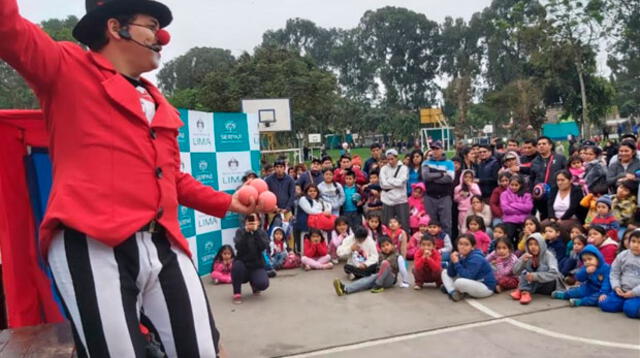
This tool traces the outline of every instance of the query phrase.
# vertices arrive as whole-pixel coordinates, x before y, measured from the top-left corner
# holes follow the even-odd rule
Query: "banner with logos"
[[[233,193],[242,182],[242,178],[248,170],[260,172],[260,137],[257,117],[243,113],[211,113],[181,109],[180,115],[184,125],[179,132],[178,138],[181,160],[181,170],[192,175],[195,179],[217,190]],[[230,213],[225,218],[219,219],[180,205],[179,210],[179,220],[182,232],[189,242],[195,264],[201,276],[211,272],[213,260],[220,247],[225,244],[233,245],[233,238],[240,223],[237,214]]]

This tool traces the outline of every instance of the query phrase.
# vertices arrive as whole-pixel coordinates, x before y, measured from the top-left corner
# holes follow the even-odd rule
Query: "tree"
[[[199,47],[194,47],[184,54],[168,62],[159,72],[157,76],[158,80],[159,88],[171,96],[174,92],[199,87],[202,81],[209,72],[216,71],[224,71],[233,66],[236,60],[229,50],[217,48]]]
[[[0,60],[0,109],[31,109],[38,108],[39,104],[34,94],[22,77],[5,62]],[[43,21],[40,25],[55,41],[67,41],[76,42],[71,33],[78,21],[77,17],[70,16],[65,19],[51,19]]]
[[[309,58],[290,51],[269,47],[258,47],[252,56],[246,53],[239,57],[236,64],[229,69],[210,72],[203,81],[197,95],[197,101],[203,110],[214,111],[239,111],[241,100],[245,98],[291,98],[293,128],[297,131],[308,133],[327,131],[335,117],[335,104],[338,99],[338,89],[335,76],[331,73],[321,69]]]
[[[587,124],[590,118],[586,83],[585,78],[588,72],[585,66],[585,54],[592,48],[597,52],[598,42],[601,38],[601,26],[604,20],[604,14],[606,9],[604,0],[585,0],[586,2],[570,0],[549,0],[547,6],[549,14],[549,21],[553,30],[552,34],[562,46],[565,52],[572,57],[580,87],[581,105],[581,124]]]

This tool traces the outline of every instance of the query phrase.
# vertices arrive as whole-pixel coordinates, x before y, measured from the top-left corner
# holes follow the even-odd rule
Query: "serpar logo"
[[[225,130],[228,132],[232,132],[236,130],[237,126],[235,122],[233,121],[227,121],[224,126],[225,126]]]
[[[181,131],[180,131],[177,138],[179,142],[180,141],[183,141],[185,137],[185,133]]]
[[[208,168],[208,163],[206,161],[202,160],[199,163],[199,170],[202,171],[206,171]]]
[[[181,206],[180,211],[181,215],[183,216],[187,215],[188,211],[188,208],[183,206]]]
[[[213,251],[214,247],[214,243],[212,242],[207,242],[204,247],[206,253],[207,252]]]

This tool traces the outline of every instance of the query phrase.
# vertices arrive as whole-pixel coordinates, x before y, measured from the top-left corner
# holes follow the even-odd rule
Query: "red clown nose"
[[[171,36],[166,30],[162,29],[159,29],[156,35],[158,42],[159,45],[163,46],[167,45],[170,41],[171,40]]]

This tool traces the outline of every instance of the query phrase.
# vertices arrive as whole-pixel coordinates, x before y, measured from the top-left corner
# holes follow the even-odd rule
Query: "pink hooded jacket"
[[[460,213],[466,213],[471,206],[471,197],[475,195],[481,195],[481,191],[477,183],[473,183],[469,186],[468,191],[469,194],[467,196],[463,196],[463,180],[466,173],[470,173],[475,177],[474,172],[468,169],[461,172],[460,176],[460,180],[459,184],[455,187],[454,192],[454,200],[458,205],[458,209]]]

